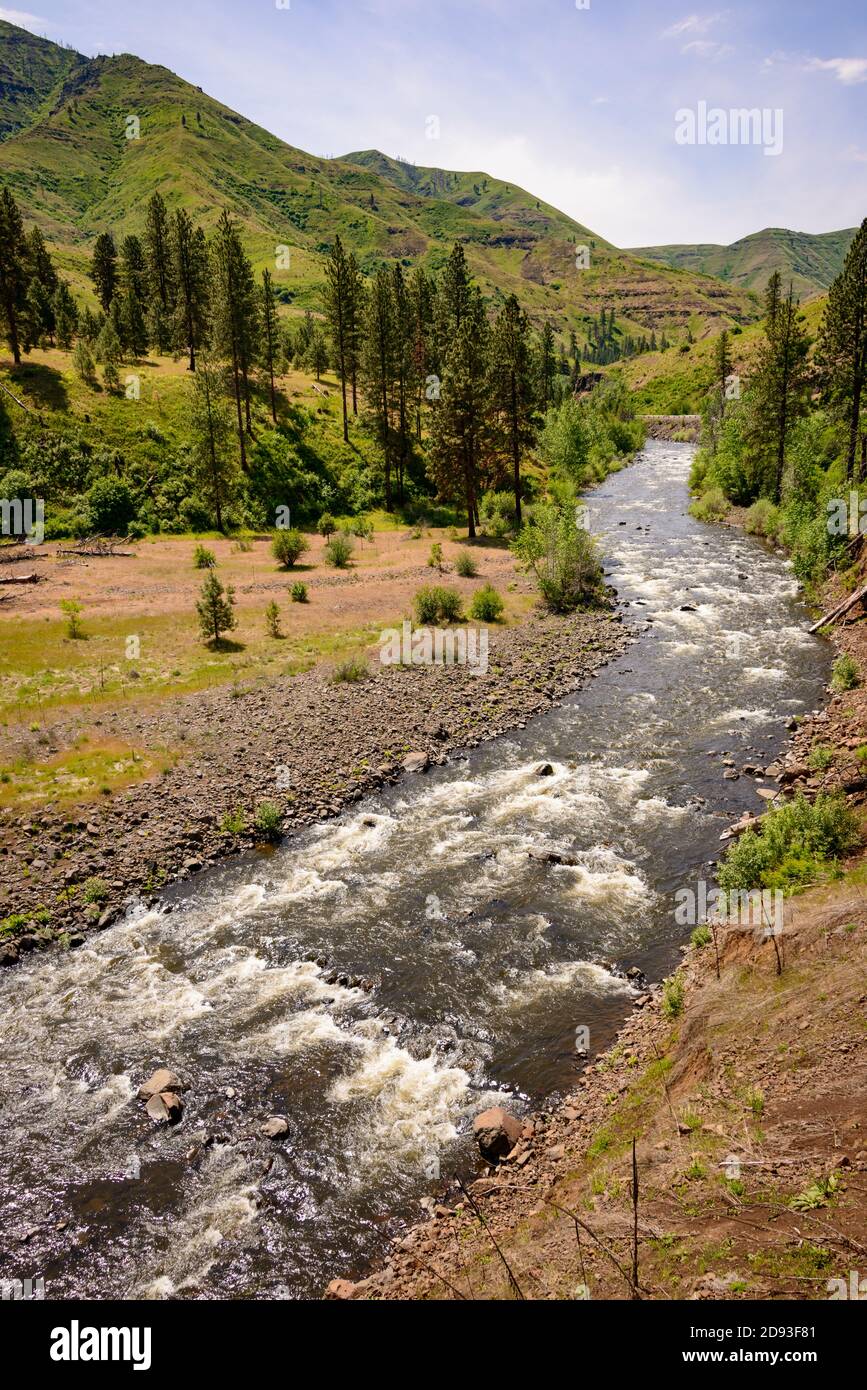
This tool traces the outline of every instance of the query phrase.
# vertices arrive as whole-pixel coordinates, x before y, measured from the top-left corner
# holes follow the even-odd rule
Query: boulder
[[[185,1089],[184,1085],[172,1071],[166,1068],[160,1068],[154,1072],[148,1080],[142,1084],[138,1092],[138,1098],[147,1101],[161,1092],[178,1092]]]
[[[335,1300],[346,1300],[354,1298],[356,1286],[353,1282],[343,1279],[338,1278],[331,1280],[327,1287],[326,1297]]]
[[[489,1161],[495,1162],[507,1155],[522,1135],[522,1123],[502,1107],[492,1107],[476,1117],[473,1127],[474,1136],[482,1156]]]
[[[427,753],[423,752],[410,752],[404,760],[402,765],[404,772],[415,773],[425,772],[429,766],[430,761]]]
[[[549,762],[542,762],[535,767],[534,771],[534,775],[538,777],[546,777],[554,775],[554,768]]]
[[[180,1119],[183,1113],[183,1104],[179,1095],[171,1091],[162,1091],[148,1098],[146,1112],[154,1122],[176,1124]]]
[[[263,1136],[272,1139],[280,1138],[289,1133],[289,1126],[288,1122],[285,1118],[278,1116],[272,1116],[262,1125],[260,1131]]]

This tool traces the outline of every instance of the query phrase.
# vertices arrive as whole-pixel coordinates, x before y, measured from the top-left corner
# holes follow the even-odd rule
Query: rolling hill
[[[675,268],[717,277],[742,289],[761,292],[774,271],[778,269],[785,283],[792,282],[796,293],[801,299],[807,299],[826,291],[841,269],[848,248],[855,234],[855,228],[821,234],[808,234],[780,228],[768,228],[726,246],[710,244],[684,245],[633,248],[632,254]]]
[[[586,317],[614,308],[623,332],[702,336],[725,326],[755,320],[758,305],[750,294],[705,275],[673,269],[623,251],[527,191],[485,175],[416,168],[371,150],[326,160],[291,147],[169,71],[129,55],[88,59],[0,20],[0,177],[10,185],[27,219],[37,220],[80,294],[92,293],[85,270],[94,237],[108,227],[117,235],[142,230],[145,201],[158,188],[170,206],[182,205],[208,229],[226,206],[241,221],[256,266],[273,266],[278,244],[290,248],[290,268],[274,272],[279,294],[294,309],[319,308],[323,258],[338,233],[356,253],[365,272],[387,259],[438,270],[456,239],[463,243],[473,271],[491,298],[515,291],[537,323],[546,320],[562,333],[574,328],[583,341]],[[576,267],[576,246],[590,248],[590,268]]]

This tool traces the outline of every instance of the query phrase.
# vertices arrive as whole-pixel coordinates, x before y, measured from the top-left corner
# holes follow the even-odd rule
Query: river
[[[45,1277],[47,1297],[315,1298],[331,1277],[359,1275],[443,1174],[472,1170],[471,1117],[502,1099],[518,1110],[567,1092],[584,1060],[575,1053],[576,1028],[588,1028],[591,1055],[609,1045],[635,994],[618,967],[637,965],[653,980],[671,971],[685,932],[674,921],[674,892],[705,875],[727,822],[760,804],[752,777],[724,780],[723,755],[766,766],[785,744],[787,720],[819,703],[830,665],[829,648],[806,632],[808,619],[785,559],[735,530],[702,526],[687,515],[690,446],[653,441],[631,467],[611,476],[589,496],[590,520],[636,641],[587,687],[516,732],[389,790],[266,855],[252,855],[170,890],[157,910],[138,909],[73,952],[29,959],[0,978],[0,1241],[3,1277]],[[172,1130],[152,1126],[134,1095],[142,1079],[164,1063],[188,1084],[184,1120]],[[275,1144],[257,1133],[271,1113],[287,1117],[290,1135]],[[570,864],[545,864],[529,850],[565,854]]]

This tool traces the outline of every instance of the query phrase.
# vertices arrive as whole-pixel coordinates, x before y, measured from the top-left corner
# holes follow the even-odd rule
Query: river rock
[[[289,1126],[288,1122],[284,1117],[278,1116],[272,1116],[262,1125],[260,1131],[263,1136],[268,1138],[275,1139],[285,1136],[289,1131]]]
[[[416,751],[407,755],[402,764],[403,770],[409,773],[421,773],[427,770],[430,761],[427,753]]]
[[[175,1093],[185,1089],[178,1077],[170,1070],[165,1068],[160,1068],[154,1072],[150,1078],[139,1087],[138,1098],[147,1101],[161,1092],[170,1092]]]
[[[538,777],[546,777],[554,775],[554,768],[549,762],[541,762],[534,769],[534,775]]]
[[[326,1294],[326,1298],[337,1300],[348,1300],[354,1297],[356,1290],[356,1286],[353,1282],[343,1279],[338,1278],[331,1280],[327,1287]]]
[[[493,1107],[480,1114],[474,1121],[473,1132],[481,1154],[487,1160],[495,1162],[507,1155],[522,1135],[522,1123],[502,1107]]]
[[[157,1123],[167,1123],[176,1124],[180,1119],[183,1112],[183,1104],[179,1095],[171,1091],[162,1091],[157,1094],[152,1095],[147,1102],[146,1111],[150,1118]]]

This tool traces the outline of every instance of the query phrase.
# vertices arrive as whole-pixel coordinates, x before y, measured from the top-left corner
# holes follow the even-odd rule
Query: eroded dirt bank
[[[444,1190],[430,1220],[405,1235],[383,1268],[361,1282],[333,1281],[329,1296],[342,1298],[625,1299],[632,1297],[633,1210],[631,1196],[632,1140],[635,1135],[639,1180],[639,1291],[641,1298],[829,1298],[829,1281],[863,1265],[867,1227],[867,873],[856,868],[833,890],[817,889],[787,904],[782,975],[778,975],[774,945],[740,932],[721,942],[719,979],[712,946],[689,950],[684,964],[686,1007],[675,1020],[666,1016],[659,987],[625,1025],[614,1047],[587,1068],[575,1092],[556,1111],[532,1115],[508,1160],[469,1187],[472,1202],[459,1191]]]

